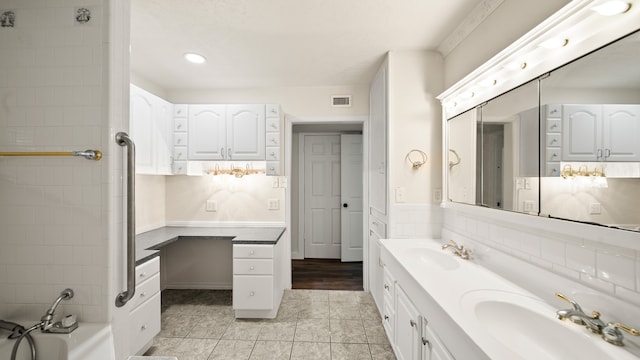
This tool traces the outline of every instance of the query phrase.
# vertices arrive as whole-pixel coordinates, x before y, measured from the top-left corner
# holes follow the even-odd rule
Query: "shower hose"
[[[32,331],[40,327],[40,323],[34,325],[28,329],[26,329],[22,326],[16,323],[2,320],[0,320],[0,329],[6,330],[10,332],[9,339],[17,339],[15,344],[14,344],[10,360],[16,360],[17,352],[20,344],[23,339],[26,338],[30,346],[31,353],[31,360],[36,360],[36,350],[35,343],[30,333]]]

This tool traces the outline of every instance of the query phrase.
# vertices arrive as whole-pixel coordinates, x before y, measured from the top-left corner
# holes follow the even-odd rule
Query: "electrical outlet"
[[[516,178],[516,189],[523,189],[524,187],[524,179],[522,178]]]
[[[406,188],[402,187],[399,187],[395,188],[395,199],[396,203],[402,203],[406,202]]]
[[[529,201],[524,201],[524,211],[527,212],[532,212],[535,210],[535,206],[536,202],[535,201],[527,200]]]
[[[287,188],[288,184],[287,178],[283,176],[284,177],[278,177],[279,181],[279,187],[282,188]]]
[[[279,178],[277,177],[273,177],[272,180],[272,188],[278,188],[280,187],[279,182]]]
[[[589,214],[595,215],[596,214],[601,214],[601,204],[599,203],[591,203],[589,206]]]
[[[206,211],[209,212],[213,212],[217,211],[217,202],[216,202],[212,200],[207,200],[206,203]]]
[[[436,189],[435,191],[434,189],[433,198],[434,202],[441,202],[442,200],[442,189]]]
[[[277,199],[270,199],[268,200],[267,209],[270,210],[279,210],[280,206],[279,205],[279,200]]]
[[[531,189],[531,185],[530,180],[529,178],[524,178],[524,189],[528,190]]]

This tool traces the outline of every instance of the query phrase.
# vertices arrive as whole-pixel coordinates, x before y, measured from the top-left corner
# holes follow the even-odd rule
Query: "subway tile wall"
[[[443,220],[443,212],[439,204],[392,204],[389,219],[389,229],[388,238],[440,238]]]
[[[75,292],[75,298],[63,304],[65,314],[77,314],[82,321],[106,321],[107,267],[107,222],[102,219],[106,206],[106,158],[98,162],[77,158],[0,158],[0,318],[38,319],[64,288],[71,287]],[[0,16],[10,11],[15,14],[15,27],[0,26],[0,151],[66,151],[102,148],[106,125],[103,83],[104,65],[102,0],[6,0],[0,2]],[[78,8],[88,8],[91,12],[91,20],[83,25],[75,21]]]
[[[636,306],[640,306],[640,251],[640,234],[631,232],[573,223],[558,220],[542,219],[519,214],[503,214],[506,219],[500,219],[500,215],[488,216],[478,215],[476,211],[470,212],[445,209],[443,236],[447,242],[450,236],[462,235],[465,241],[500,251],[525,262]],[[517,224],[508,219],[515,217],[521,217]],[[517,268],[506,270],[518,272]],[[527,225],[527,220],[531,220],[531,224]],[[618,243],[625,246],[611,244]]]

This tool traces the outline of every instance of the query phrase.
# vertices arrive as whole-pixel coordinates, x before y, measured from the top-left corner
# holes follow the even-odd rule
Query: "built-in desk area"
[[[250,318],[272,318],[276,315],[284,288],[281,269],[284,249],[279,241],[285,231],[285,227],[164,227],[136,235],[136,264],[139,268],[156,257],[160,257],[160,278],[161,288],[186,289],[233,289],[233,307],[237,317]]]

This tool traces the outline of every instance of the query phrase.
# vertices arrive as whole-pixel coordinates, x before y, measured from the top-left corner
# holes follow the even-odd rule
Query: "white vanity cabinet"
[[[272,318],[276,316],[283,293],[281,275],[278,266],[282,260],[279,244],[233,244],[233,289],[232,300],[236,318]]]
[[[161,330],[161,313],[160,276],[159,272],[160,266],[160,258],[156,257],[136,267],[136,284],[134,297],[130,301],[129,324],[130,354],[142,354],[152,345],[153,339]]]
[[[395,284],[395,279],[385,266],[383,272],[382,290],[383,292],[382,319],[384,328],[390,341],[393,342],[395,338],[396,314],[395,316],[396,307]]]
[[[229,105],[210,104],[206,105],[188,105],[188,160],[233,160],[252,161],[265,160],[265,105],[257,104]]]
[[[396,318],[395,343],[396,355],[399,360],[421,360],[421,339],[422,317],[407,295],[400,286],[396,285]]]
[[[131,84],[130,89],[130,135],[136,145],[136,173],[141,174],[167,175],[171,173],[172,151],[172,138],[173,130],[172,125],[173,105],[159,97]]]
[[[640,144],[637,140],[640,136],[640,105],[629,105],[617,104],[613,105],[589,104],[564,104],[562,108],[562,161],[640,161]]]

